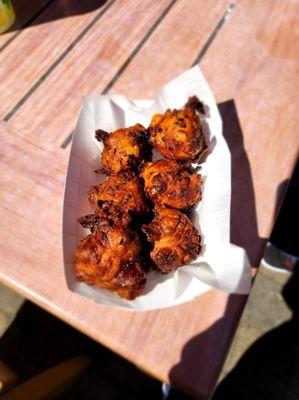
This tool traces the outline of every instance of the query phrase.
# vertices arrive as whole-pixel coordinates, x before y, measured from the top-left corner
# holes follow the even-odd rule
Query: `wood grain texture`
[[[0,51],[4,45],[19,31],[24,28],[25,25],[48,4],[50,0],[16,0],[12,1],[13,7],[15,12],[16,18],[14,25],[12,26],[10,30],[0,35]]]
[[[102,10],[106,5],[105,1],[92,0],[82,1],[53,1],[36,20],[34,25],[27,29],[12,42],[0,55],[0,79],[2,83],[2,94],[6,101],[1,103],[0,108],[0,115],[2,119],[31,88],[57,59],[61,56],[64,51],[93,20]],[[118,3],[116,2],[111,6],[113,13],[118,14]],[[85,12],[87,9],[93,9],[93,11]]]
[[[229,295],[213,290],[193,301],[180,306],[163,310],[138,313],[113,310],[102,307],[67,290],[63,274],[61,239],[62,208],[65,174],[67,166],[67,152],[57,147],[72,128],[80,107],[81,95],[103,88],[127,58],[133,46],[129,46],[129,42],[138,43],[139,36],[152,26],[145,12],[140,22],[136,16],[133,30],[128,13],[123,28],[121,18],[126,10],[116,16],[111,15],[110,25],[121,29],[121,34],[108,32],[102,37],[103,43],[95,39],[101,35],[105,21],[90,32],[41,86],[8,124],[0,123],[0,209],[2,221],[0,228],[0,280],[51,312],[163,381],[170,381],[199,399],[208,399],[211,394],[245,301],[243,296]],[[269,235],[274,214],[276,189],[282,180],[289,177],[298,151],[298,136],[295,131],[299,116],[295,111],[295,91],[298,84],[298,49],[295,44],[294,18],[298,13],[298,2],[278,2],[267,0],[254,5],[246,0],[237,3],[234,12],[211,46],[201,64],[203,70],[220,105],[224,123],[224,132],[232,154],[232,239],[247,249],[253,264],[257,263],[262,253],[264,242],[260,237]],[[120,78],[113,89],[133,96],[146,97],[191,64],[197,55],[196,44],[198,39],[198,52],[218,20],[215,3],[203,12],[206,3],[180,0],[173,8]],[[208,25],[209,16],[213,16],[216,21]],[[181,58],[175,54],[178,50],[185,53]],[[146,3],[136,5],[141,12]],[[140,75],[138,86],[132,84]],[[182,4],[193,7],[186,11]],[[178,16],[185,15],[180,23]],[[169,63],[173,56],[176,63]],[[178,29],[179,35],[172,35]]]
[[[100,93],[127,59],[134,48],[141,40],[157,19],[159,15],[169,2],[134,1],[128,9],[128,2],[122,2],[116,14],[112,9],[107,12],[104,20],[90,32],[59,66],[10,121],[18,128],[20,133],[30,127],[37,135],[43,135],[43,140],[59,146],[75,126],[74,115],[78,115],[82,102],[82,97],[89,94]],[[145,73],[139,68],[134,76],[133,81],[138,82],[139,92],[134,94],[140,98],[147,98],[153,94],[153,90],[147,91],[151,84],[155,91],[164,84],[168,78],[174,77],[178,73],[191,65],[198,52],[205,43],[227,6],[228,1],[219,1],[215,7],[202,0],[181,0],[175,4],[157,29],[149,39],[150,47],[146,43],[136,58],[140,60],[144,57],[142,64],[138,60],[137,65],[142,65]],[[180,19],[179,36],[173,35],[172,31],[177,28]],[[175,57],[172,63],[167,62],[170,52]],[[134,21],[134,29],[132,29],[131,21]],[[129,86],[127,91],[132,92]],[[131,64],[136,64],[134,59]]]
[[[256,208],[254,214],[248,203],[251,199],[241,194],[249,190],[243,175],[237,171],[238,165],[237,159],[232,173],[238,176],[238,188],[239,196],[235,197],[235,204],[239,206],[239,244],[250,240],[246,227],[252,225],[252,220],[256,221],[256,236],[260,238],[269,236],[285,187],[284,183],[292,173],[299,149],[299,136],[298,132],[299,116],[297,111],[299,79],[299,37],[296,29],[298,25],[299,1],[278,1],[266,0],[261,3],[253,3],[249,1],[238,2],[229,22],[215,40],[201,64],[202,69],[209,82],[218,102],[227,102],[220,107],[228,129],[237,129],[228,122],[231,110],[229,104],[233,101],[244,140],[238,144],[246,151],[251,172],[252,190],[251,197],[254,197]],[[252,241],[250,252],[261,254],[263,250],[263,241]]]
[[[66,163],[63,151],[58,152],[50,147],[45,151],[19,137],[4,122],[0,126],[0,167],[3,172],[0,177],[0,198],[2,223],[0,227],[1,250],[0,255],[0,280],[47,310],[131,361],[152,375],[163,381],[171,381],[194,393],[204,393],[204,399],[211,392],[222,364],[223,358],[245,301],[245,296],[230,296],[214,289],[193,301],[180,306],[157,311],[143,312],[134,312],[120,311],[100,306],[68,290],[64,279],[61,240],[63,197]],[[186,374],[186,370],[193,370],[192,374]],[[198,368],[194,368],[194,363],[198,363]]]
[[[115,84],[110,92],[124,94],[131,98],[154,98],[162,86],[186,70],[190,68],[200,51],[206,43],[210,35],[225,12],[229,4],[229,1],[220,1],[216,2],[212,5],[208,2],[200,2],[196,0],[189,1],[179,1],[173,8],[170,14],[166,17],[161,26],[146,43],[135,59],[124,72],[121,77]],[[135,76],[143,76],[142,82],[131,78]]]

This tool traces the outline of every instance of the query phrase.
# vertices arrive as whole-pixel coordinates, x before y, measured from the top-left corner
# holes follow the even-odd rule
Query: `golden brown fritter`
[[[147,238],[154,246],[150,254],[151,258],[159,269],[163,272],[168,272],[179,267],[187,264],[198,256],[201,250],[201,238],[198,232],[186,215],[177,210],[161,206],[155,209],[155,217],[151,223],[143,226],[142,230],[146,234]]]
[[[146,281],[146,274],[142,265],[141,248],[141,244],[137,233],[130,229],[105,218],[100,218],[96,229],[93,233],[81,240],[76,252],[76,260],[75,265],[77,278],[91,285],[95,285],[113,291],[117,292],[119,296],[130,300],[141,294],[144,288]]]
[[[142,216],[149,210],[149,206],[138,177],[134,173],[128,172],[123,172],[116,175],[111,175],[100,185],[91,187],[89,191],[89,200],[96,208],[101,215],[112,216],[121,218],[122,216],[125,218],[131,214]]]
[[[133,126],[123,129],[119,129],[109,134],[101,130],[96,130],[96,137],[98,140],[103,142],[104,148],[102,152],[102,172],[109,174],[116,174],[120,172],[129,170],[138,166],[142,160],[150,160],[150,148],[146,139],[147,131],[142,125],[137,124]]]
[[[98,223],[100,218],[101,217],[99,213],[95,212],[95,213],[86,215],[78,218],[77,220],[83,228],[88,229],[93,233],[97,228]]]
[[[147,195],[153,203],[158,203],[182,210],[188,209],[201,199],[201,185],[202,183],[200,175],[190,172],[182,167],[174,161],[170,160],[157,160],[159,161],[145,163],[143,167],[143,172],[139,175],[143,178],[145,191]]]
[[[149,129],[150,137],[150,142],[154,147],[158,151],[166,158],[182,162],[193,161],[197,161],[200,154],[207,148],[205,140],[202,126],[196,111],[203,108],[202,104],[195,96],[190,98],[186,105],[181,109],[168,110],[163,114],[155,114],[152,118]]]

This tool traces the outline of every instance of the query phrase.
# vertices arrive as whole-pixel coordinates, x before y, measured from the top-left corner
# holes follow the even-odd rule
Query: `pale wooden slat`
[[[36,20],[34,25],[27,29],[20,35],[5,49],[0,54],[0,80],[2,84],[1,90],[6,102],[1,102],[0,107],[0,115],[3,119],[19,101],[62,54],[65,50],[93,20],[109,3],[100,2],[96,0],[78,1],[65,1],[53,1]],[[119,6],[119,2],[114,2],[111,7],[112,13],[118,14]],[[87,7],[95,11],[85,13],[83,12]]]
[[[47,309],[163,380],[170,379],[198,398],[208,398],[211,392],[242,306],[242,300],[236,296],[227,301],[228,295],[212,291],[185,305],[162,311],[133,314],[98,307],[87,300],[66,291],[62,274],[60,242],[55,235],[61,211],[62,183],[65,171],[60,158],[64,152],[59,152],[57,163],[51,162],[51,176],[47,172],[49,165],[44,152],[14,138],[15,132],[5,133],[5,128],[1,134],[1,169],[8,172],[1,175],[1,201],[3,224],[7,229],[0,228],[1,242],[1,279]],[[259,174],[253,168],[254,187],[256,194],[259,226],[267,232],[271,223],[271,216],[267,209],[273,210],[273,203],[269,205],[273,191],[269,190],[270,182],[274,188],[279,182],[277,175],[264,166],[277,157],[286,176],[291,168],[298,143],[292,134],[289,138],[293,144],[292,152],[275,129],[271,131],[270,153],[264,153],[268,146],[259,147],[256,140],[261,114],[256,110],[263,105],[258,98],[265,95],[274,77],[278,81],[276,62],[288,72],[280,74],[280,83],[286,90],[284,94],[289,107],[293,101],[293,91],[286,83],[294,64],[293,60],[286,62],[280,57],[272,58],[268,55],[259,62],[261,48],[255,44],[256,36],[261,29],[271,33],[270,44],[279,33],[279,14],[273,16],[273,2],[266,2],[255,9],[250,2],[238,2],[236,9],[207,54],[202,66],[219,101],[235,99],[251,167],[259,160]],[[266,95],[269,107],[266,114],[268,125],[261,125],[269,143],[272,119],[278,112],[279,120],[284,116],[273,99]],[[14,186],[10,175],[19,177],[22,196],[12,195]],[[294,42],[291,32],[286,29],[282,39],[283,48],[290,42]],[[279,13],[283,13],[286,26],[290,24],[294,14],[284,10],[284,4]],[[263,215],[259,207],[261,193],[267,201]],[[265,167],[269,184],[259,185]],[[13,245],[19,232],[23,233],[19,248]],[[29,222],[38,228],[39,235],[29,229]],[[48,252],[41,252],[45,241],[50,244]],[[257,88],[255,80],[260,72],[263,78]],[[273,17],[268,22],[271,29],[265,29],[268,14]],[[144,73],[150,73],[150,65],[144,64]],[[252,221],[242,227],[246,234]],[[293,86],[298,81],[298,75],[293,74]],[[46,200],[47,209],[40,202],[48,198],[53,201]],[[29,160],[34,159],[36,164],[30,166]],[[12,218],[16,218],[17,225],[11,224]],[[133,65],[142,62],[136,58]],[[264,145],[266,139],[258,137]],[[246,196],[247,188],[241,187]],[[287,132],[293,132],[287,124]],[[263,164],[260,158],[263,153]]]
[[[132,98],[154,98],[162,86],[192,66],[194,61],[206,43],[209,37],[229,5],[229,1],[222,1],[216,2],[212,5],[208,2],[199,2],[195,0],[190,1],[179,1],[175,6],[172,11],[165,19],[159,30],[156,31],[139,53],[134,61],[129,66],[117,81],[112,88],[111,93],[119,93],[124,94]],[[143,76],[142,81],[132,78],[136,76]]]
[[[233,204],[236,211],[232,213],[235,224],[233,239],[248,250],[252,264],[257,265],[262,254],[265,242],[260,237],[268,237],[272,227],[276,204],[281,197],[282,193],[276,198],[276,186],[290,175],[298,150],[298,134],[295,129],[299,120],[295,119],[297,86],[287,77],[297,76],[297,65],[294,61],[299,54],[298,45],[285,46],[290,35],[290,43],[297,43],[294,26],[299,4],[280,3],[280,7],[273,7],[273,0],[254,7],[248,1],[237,3],[230,18],[215,40],[202,63],[202,68],[219,102],[235,98],[238,115],[234,115],[235,109],[228,104],[219,108],[226,114],[225,125],[227,133],[234,130],[235,136],[231,133],[228,139],[236,148],[233,157],[234,188],[240,193],[234,193]],[[134,98],[139,92],[148,93],[153,96],[158,87],[158,82],[166,82],[187,67],[188,57],[181,57],[186,42],[190,42],[180,30],[180,16],[184,17],[184,10],[176,14],[170,23],[166,18],[162,27],[143,48],[112,89],[112,93],[124,93]],[[263,48],[255,36],[264,33],[263,19],[269,21],[268,40],[273,49],[271,53],[279,51],[289,55],[288,60],[284,57],[275,57]],[[242,138],[232,117],[238,117],[244,134],[245,148],[249,156],[249,165],[242,144]],[[152,65],[153,52],[159,47],[161,54],[159,61]],[[141,83],[135,80],[134,76],[140,76],[143,72],[144,78]],[[269,154],[266,158],[261,148],[269,148]],[[255,194],[260,197],[255,211]],[[179,35],[171,36],[175,25]],[[276,152],[282,167],[277,168]],[[280,135],[286,129],[290,130],[290,135]],[[291,158],[291,162],[285,162],[286,152]],[[194,50],[191,45],[187,52],[194,55]],[[281,35],[278,44],[275,40],[277,34]],[[171,64],[167,49],[171,49]],[[277,141],[284,146],[283,153]],[[265,196],[264,187],[271,197]],[[279,26],[284,21],[283,32]],[[253,179],[250,175],[250,164],[252,169]],[[196,19],[197,15],[194,11],[192,18]],[[276,90],[281,91],[276,97]],[[273,175],[273,180],[268,178]]]
[[[255,4],[249,1],[239,2],[229,21],[211,47],[201,64],[203,70],[218,101],[234,100],[244,137],[244,147],[248,155],[252,176],[258,226],[258,235],[265,238],[269,236],[275,215],[275,205],[281,200],[283,193],[277,191],[280,184],[290,177],[298,153],[299,143],[299,136],[298,132],[299,116],[297,111],[299,70],[298,66],[299,54],[299,43],[296,31],[299,2],[266,0]],[[251,215],[243,215],[244,227],[251,224]],[[239,181],[240,190],[246,192],[246,187]],[[240,213],[247,208],[243,202]],[[248,234],[244,228],[243,235]]]
[[[105,317],[101,311],[101,319],[107,326],[107,331],[101,329],[101,338],[90,325],[96,314],[86,321],[82,321],[82,314],[80,318],[80,324],[76,320],[77,316],[72,320],[70,314],[79,307],[72,300],[66,303],[61,299],[56,300],[48,295],[38,295],[35,288],[35,293],[31,298],[36,299],[38,297],[40,301],[50,309],[71,322],[80,329],[104,343],[108,346],[163,380],[169,379],[168,374],[172,380],[177,380],[181,376],[181,386],[185,386],[189,390],[194,386],[194,391],[198,391],[196,383],[199,379],[199,375],[205,380],[204,391],[210,392],[221,363],[235,323],[242,307],[242,299],[228,305],[227,310],[231,323],[225,330],[220,341],[217,334],[218,329],[222,330],[220,325],[216,323],[216,328],[212,330],[211,343],[215,340],[218,344],[217,352],[221,350],[219,357],[213,357],[213,375],[208,369],[204,373],[201,367],[197,372],[190,374],[190,378],[185,383],[186,373],[178,368],[171,370],[180,360],[180,353],[187,341],[197,334],[203,332],[217,320],[222,320],[228,296],[222,293],[215,292],[205,295],[195,304],[201,311],[195,319],[192,303],[175,309],[168,315],[169,311],[164,310],[158,313],[146,313],[146,319],[142,314],[134,319],[134,328],[136,325],[136,335],[128,335],[127,342],[120,338],[128,331],[132,322],[130,318],[122,327],[109,318],[113,315],[109,312]],[[210,357],[211,353],[206,343],[200,344],[195,339],[195,347],[193,344],[191,352],[198,355],[202,366],[211,363]],[[148,318],[148,314],[152,314],[148,326],[152,326],[151,333],[147,332],[148,340],[144,343],[144,325]],[[184,363],[189,369],[192,362],[190,355],[190,350],[186,349],[188,354],[183,356]],[[28,296],[32,282],[21,286]],[[43,278],[34,276],[32,281],[36,284]],[[192,63],[195,54],[192,53],[187,63]],[[165,342],[173,344],[161,351]],[[125,317],[118,314],[113,316],[118,320]],[[176,323],[182,319],[182,326],[178,329]],[[111,338],[112,333],[118,328],[118,333],[115,332],[116,337]],[[47,261],[42,260],[41,265],[47,265]],[[215,26],[217,22],[216,18],[211,25]],[[29,188],[31,193],[32,187],[27,182]],[[166,334],[172,335],[166,340]],[[193,323],[189,323],[192,315]],[[51,221],[56,218],[49,216]],[[39,209],[36,203],[34,209]],[[67,309],[67,314],[62,310]],[[178,335],[173,336],[177,331]],[[83,299],[79,299],[81,304]],[[208,36],[207,31],[205,40]],[[96,307],[95,312],[99,311]],[[59,309],[56,308],[59,303]],[[56,279],[56,287],[58,288]],[[66,308],[60,305],[63,304]]]
[[[0,127],[0,167],[3,172],[0,177],[0,202],[2,223],[0,229],[1,250],[0,255],[0,280],[41,306],[136,364],[152,375],[163,381],[175,380],[176,376],[184,375],[183,385],[188,391],[192,387],[197,391],[196,381],[201,377],[205,380],[204,391],[211,392],[215,377],[211,374],[211,370],[217,375],[221,366],[222,357],[213,356],[213,365],[206,367],[210,361],[211,350],[208,344],[222,353],[225,349],[244,303],[244,296],[232,296],[213,290],[194,301],[181,306],[163,310],[139,313],[120,311],[99,306],[89,300],[68,291],[65,282],[63,272],[61,241],[62,200],[64,185],[66,161],[62,152],[43,150],[18,138],[15,132],[7,129],[7,125],[2,123]],[[230,319],[231,325],[224,330],[224,314]],[[178,366],[182,357],[187,374]],[[194,364],[194,356],[199,367],[190,374]],[[200,336],[204,331],[212,335]]]
[[[49,0],[16,0],[13,2],[14,12],[15,10],[16,19],[14,24],[9,31],[5,32],[0,35],[0,50],[5,46],[7,42],[11,40],[15,36],[16,32],[20,30],[36,15],[51,1]]]
[[[162,2],[156,2],[134,1],[135,10],[125,2],[122,9],[116,14],[112,11],[107,13],[105,20],[101,22],[100,27],[95,27],[60,65],[34,94],[30,97],[26,103],[11,120],[14,126],[18,127],[20,134],[30,126],[31,131],[49,143],[54,143],[59,146],[76,125],[76,118],[82,105],[82,97],[89,94],[99,92],[105,87],[128,57],[133,48],[137,45],[154,23],[153,4],[161,10]],[[146,62],[142,63],[145,74],[139,69],[133,79],[139,86],[139,92],[135,90],[135,96],[145,98],[153,94],[153,90],[147,91],[151,84],[156,91],[165,81],[191,65],[197,54],[204,45],[210,34],[225,11],[228,2],[223,0],[212,6],[209,2],[194,0],[179,0],[171,9],[157,29],[149,39],[151,51],[146,53]],[[168,62],[167,57],[174,52],[174,62]],[[173,35],[173,30],[178,30],[179,36]],[[111,30],[111,26],[117,26],[116,30]],[[131,21],[134,21],[134,29],[132,29]],[[145,49],[150,48],[146,42]],[[138,61],[142,57],[137,54]],[[139,52],[144,55],[143,49]]]

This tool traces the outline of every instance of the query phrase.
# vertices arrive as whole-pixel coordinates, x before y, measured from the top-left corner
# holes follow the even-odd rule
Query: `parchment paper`
[[[120,95],[102,95],[85,99],[73,140],[68,169],[65,192],[63,224],[63,245],[66,281],[70,289],[103,305],[134,310],[148,310],[173,306],[193,299],[213,287],[227,292],[244,294],[249,292],[251,279],[248,259],[244,250],[230,243],[231,164],[230,153],[222,134],[222,123],[215,100],[204,77],[198,67],[193,67],[163,87],[155,100],[131,101]],[[95,130],[100,128],[109,131],[139,123],[148,126],[151,117],[154,113],[163,112],[168,108],[178,108],[184,105],[188,97],[196,94],[206,105],[207,112],[203,122],[210,152],[205,162],[201,164],[199,171],[204,179],[203,198],[192,213],[192,221],[202,234],[203,250],[197,260],[166,275],[153,271],[149,274],[144,294],[133,301],[122,299],[115,294],[77,281],[74,272],[74,258],[76,247],[82,237],[86,236],[89,232],[80,227],[77,218],[93,211],[88,201],[87,191],[91,185],[96,185],[104,180],[105,176],[93,172],[100,167],[101,145],[94,138]]]

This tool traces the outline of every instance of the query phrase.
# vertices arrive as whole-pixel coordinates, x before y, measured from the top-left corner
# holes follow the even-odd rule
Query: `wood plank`
[[[20,134],[29,128],[38,136],[42,136],[44,141],[60,146],[63,141],[75,126],[78,113],[82,104],[82,96],[102,91],[128,58],[133,45],[137,46],[155,21],[152,14],[153,2],[138,2],[136,4],[142,18],[138,18],[131,7],[128,15],[126,3],[123,8],[124,19],[120,11],[115,15],[112,10],[107,13],[106,19],[85,38],[80,43],[31,97],[11,120],[14,126],[18,127]],[[137,97],[147,97],[153,93],[147,90],[151,82],[155,89],[161,86],[167,78],[173,77],[184,69],[189,67],[223,14],[228,3],[226,0],[220,1],[213,5],[202,0],[181,0],[175,3],[156,30],[142,48],[140,52],[136,57],[139,61],[146,52],[146,63],[142,62],[145,74],[139,72],[132,80],[139,83]],[[175,62],[169,63],[166,59],[175,47]],[[173,35],[173,29],[179,29],[179,36]],[[117,30],[110,31],[109,26],[118,26]],[[131,29],[130,20],[134,20],[134,30]],[[82,57],[82,49],[89,49]],[[118,22],[123,19],[127,22],[123,25]],[[163,4],[155,1],[154,5]],[[143,79],[135,79],[141,75]],[[148,48],[152,49],[149,53]]]
[[[239,2],[228,23],[213,43],[201,64],[202,69],[209,81],[218,102],[234,100],[221,106],[227,129],[236,130],[236,124],[229,119],[236,111],[243,137],[238,143],[246,155],[252,187],[248,189],[247,182],[236,163],[233,173],[236,179],[235,185],[240,195],[235,197],[234,205],[238,210],[239,232],[238,244],[251,242],[250,250],[261,254],[264,242],[260,238],[269,237],[278,208],[283,195],[283,185],[290,177],[298,154],[299,142],[298,128],[299,120],[297,106],[299,71],[298,65],[299,55],[299,43],[296,28],[299,5],[299,1],[282,1],[266,0],[261,3],[253,3],[249,1]],[[255,231],[242,228],[252,226],[252,221],[256,222]],[[255,210],[249,204],[253,197]]]
[[[19,34],[22,29],[25,29],[25,26],[37,15],[49,4],[55,0],[24,0],[20,1],[16,0],[12,2],[16,17],[15,23],[10,30],[0,35],[0,51],[11,42],[18,32]],[[35,23],[34,19],[32,22]]]
[[[131,63],[121,76],[115,83],[110,91],[112,93],[120,93],[132,98],[154,98],[162,86],[183,72],[191,67],[198,54],[206,43],[211,33],[229,6],[229,1],[225,1],[215,2],[212,7],[207,1],[200,5],[196,0],[190,1],[181,1],[176,4],[171,13],[164,21],[162,26],[153,35],[138,54],[133,63]],[[134,79],[135,76],[143,76],[142,81]],[[199,15],[202,16],[199,23]]]
[[[8,132],[6,126],[2,126],[0,138],[1,163],[0,192],[1,216],[4,222],[0,228],[1,248],[1,280],[58,316],[164,381],[170,380],[197,398],[205,399],[210,396],[244,302],[244,297],[227,295],[216,291],[210,291],[196,300],[181,306],[155,312],[135,313],[106,309],[67,291],[63,278],[60,233],[62,198],[65,169],[63,151],[57,151],[57,160],[41,148],[20,139],[18,135],[28,136],[28,131]],[[234,160],[241,170],[244,165],[253,189],[244,186],[244,176],[235,173],[237,188],[242,195],[237,204],[244,201],[238,211],[244,223],[241,227],[242,235],[248,236],[256,215],[248,214],[247,197],[253,200],[257,213],[258,232],[253,232],[254,248],[259,235],[269,233],[274,207],[274,192],[282,177],[288,177],[298,148],[298,138],[295,134],[294,127],[298,117],[294,112],[294,89],[298,80],[296,47],[286,45],[295,42],[293,32],[290,28],[295,14],[294,3],[280,2],[277,8],[277,2],[267,1],[253,7],[250,1],[238,2],[235,11],[211,47],[202,63],[202,67],[210,83],[218,101],[235,100],[221,107],[227,129],[231,130],[231,144],[237,151]],[[147,57],[141,69],[142,59],[137,58],[122,76],[128,81],[133,80],[138,69],[150,75],[151,65]],[[18,176],[18,192],[15,191],[14,176]],[[258,39],[260,34],[269,36],[266,41]],[[28,128],[33,120],[29,118],[23,126]],[[58,135],[54,140],[46,141],[48,147],[58,139]],[[74,86],[67,95],[75,97]],[[165,51],[172,55],[173,48],[169,47]],[[238,128],[235,113],[236,109],[240,124]],[[18,246],[14,245],[16,237],[20,238]],[[261,244],[254,256],[260,255]],[[41,125],[33,121],[38,131]],[[158,85],[154,75],[152,84]],[[33,109],[39,102],[37,96]],[[264,150],[269,148],[267,158]],[[42,251],[47,243],[47,252]],[[244,137],[240,138],[240,127]],[[275,81],[275,92],[272,88]]]
[[[269,27],[278,25],[289,17],[291,22],[285,27],[277,47],[285,52],[284,44],[289,34],[294,42],[298,43],[295,37],[294,23],[299,4],[287,5],[283,1],[278,8],[273,6],[274,2],[268,1],[262,7],[258,5],[252,8],[250,2],[246,1],[237,4],[229,20],[212,45],[202,63],[202,68],[219,102],[229,99],[236,99],[235,103],[221,104],[220,109],[223,115],[226,138],[231,148],[234,168],[233,172],[232,231],[232,241],[246,248],[253,266],[258,264],[263,253],[265,240],[271,232],[276,206],[282,198],[282,193],[276,194],[277,185],[290,176],[298,151],[298,135],[295,129],[297,120],[295,119],[296,87],[287,77],[295,74],[296,64],[282,59],[273,59],[273,54],[262,51],[255,38],[256,31],[263,33],[262,22],[271,8],[275,10],[269,17]],[[113,93],[123,93],[134,98],[140,90],[153,95],[157,89],[156,82],[166,82],[186,67],[186,60],[178,49],[184,49],[184,43],[188,40],[180,30],[180,11],[175,18],[178,34],[171,38],[172,26],[167,26],[167,19],[161,28],[146,45],[112,88]],[[285,134],[283,139],[286,152],[293,157],[290,163],[285,162],[285,154],[273,139],[273,133],[284,129],[288,121],[291,131],[291,138]],[[280,96],[274,96],[273,91],[268,91],[267,105],[264,96],[259,97],[260,103],[253,98],[266,87],[271,88],[272,82],[280,82]],[[271,154],[278,153],[284,168],[275,168],[276,157],[266,159],[260,149],[269,147]],[[152,66],[150,61],[153,57],[153,51],[159,47],[161,63],[157,62]],[[263,121],[259,140],[251,140],[257,128],[256,121]],[[275,36],[281,32],[280,28],[271,32],[270,43],[275,46]],[[299,56],[298,46],[291,47],[293,61]],[[284,97],[285,110],[283,119],[279,105],[281,97]],[[169,54],[166,48],[177,49],[172,55],[172,61],[168,66]],[[270,166],[267,174],[259,173],[266,163]],[[134,80],[134,76],[140,76],[143,72],[142,85]],[[268,178],[273,174],[272,170],[275,170],[276,185]],[[271,202],[265,194],[262,187],[267,187],[267,192],[271,194]],[[260,205],[255,206],[255,194],[259,195]],[[271,118],[271,129],[268,121],[270,112],[275,114]],[[290,97],[284,96],[290,86]],[[244,36],[248,40],[245,47],[243,40]],[[240,81],[246,93],[241,92]],[[248,160],[246,152],[251,149]],[[283,66],[289,63],[288,70]],[[190,53],[196,56],[190,47]],[[287,103],[291,99],[291,108]],[[277,61],[274,67],[272,61]],[[168,65],[163,69],[161,65]],[[280,80],[284,76],[284,83]]]
[[[218,375],[223,358],[215,356],[209,368],[204,368],[211,360],[211,347],[221,354],[225,351],[245,301],[245,296],[233,296],[213,290],[193,301],[180,306],[162,310],[136,313],[111,309],[97,305],[91,301],[67,290],[63,273],[61,241],[62,201],[64,186],[66,162],[63,151],[58,152],[50,147],[47,151],[27,142],[2,123],[0,127],[0,167],[2,171],[0,178],[0,210],[2,221],[0,228],[1,249],[0,254],[0,279],[7,285],[73,326],[134,363],[155,377],[166,382],[173,381],[178,383],[178,375],[184,383],[179,386],[197,393],[197,379],[205,379],[204,391],[210,393],[214,384],[214,374]],[[194,371],[194,356],[199,365]],[[226,318],[231,322],[225,330]]]
[[[6,101],[1,103],[0,108],[0,115],[3,119],[13,108],[32,88],[37,83],[39,79],[44,79],[43,75],[51,68],[55,68],[55,63],[65,56],[65,52],[71,51],[70,46],[76,46],[85,30],[98,17],[97,23],[102,23],[102,18],[108,18],[107,23],[110,17],[105,15],[105,10],[111,4],[110,16],[113,14],[117,15],[124,10],[124,2],[112,0],[106,2],[95,0],[89,0],[82,2],[75,1],[69,2],[61,1],[59,2],[55,1],[51,3],[37,19],[34,26],[27,29],[12,42],[0,55],[0,79],[2,83],[2,89],[3,95]],[[149,7],[144,9],[149,13],[149,18],[155,16],[155,11],[160,7],[152,7],[152,14]],[[133,3],[130,5],[133,15],[136,8]],[[93,11],[85,13],[83,11],[93,9]],[[101,40],[100,34],[97,39]],[[106,22],[106,30],[108,26]]]
[[[136,314],[101,309],[87,300],[67,292],[61,271],[61,259],[54,259],[50,254],[60,254],[59,239],[54,239],[50,241],[53,246],[41,260],[41,250],[47,241],[48,231],[43,238],[27,237],[25,242],[36,243],[37,248],[30,249],[28,253],[19,256],[19,264],[24,266],[24,258],[30,261],[26,263],[27,273],[20,286],[20,267],[12,266],[16,264],[15,258],[2,276],[3,280],[33,300],[89,335],[138,365],[163,381],[175,381],[182,387],[197,394],[201,391],[202,396],[206,397],[210,394],[236,324],[244,303],[244,296],[231,296],[213,290],[195,301],[173,309]],[[47,220],[52,221],[46,229],[52,233],[58,230],[52,222],[59,220],[58,215],[43,211],[49,207],[61,216],[61,194],[55,198],[49,193],[42,193],[52,203],[46,207],[39,204],[42,196],[38,193],[34,196],[38,199],[32,206],[26,207],[32,196],[32,190],[37,185],[26,180],[37,170],[48,170],[49,166],[32,165],[32,170],[25,169],[24,188],[28,187],[28,193],[21,197],[26,201],[20,208],[29,210],[21,229],[24,230],[32,216],[31,209],[37,210],[40,221],[37,226],[44,226]],[[190,41],[192,50],[190,56],[185,48],[188,64],[191,64],[196,54],[194,41]],[[52,276],[41,270],[37,274],[35,265],[50,265]],[[205,31],[197,33],[202,46],[208,37],[207,27],[203,24]],[[211,24],[212,30],[224,12],[225,6]],[[198,360],[199,368],[194,372],[194,354]],[[40,285],[47,280],[55,282],[55,287],[48,284]],[[211,353],[211,347],[206,344],[210,342],[218,355]],[[213,373],[202,365],[212,365]],[[19,174],[25,167],[21,164],[17,169]],[[201,310],[199,314],[194,316],[194,308]],[[129,329],[134,322],[134,335]],[[101,330],[99,330],[99,315],[101,320]],[[19,131],[25,138],[25,130]],[[39,160],[45,159],[43,152]],[[48,183],[52,179],[43,177]],[[165,343],[171,343],[171,346],[165,347]],[[35,149],[34,159],[38,158]],[[11,154],[17,154],[14,149]],[[57,181],[53,186],[58,187]],[[13,205],[16,200],[9,202]],[[172,28],[176,25],[169,24]],[[53,132],[52,126],[49,132]],[[221,339],[218,338],[221,331]]]

